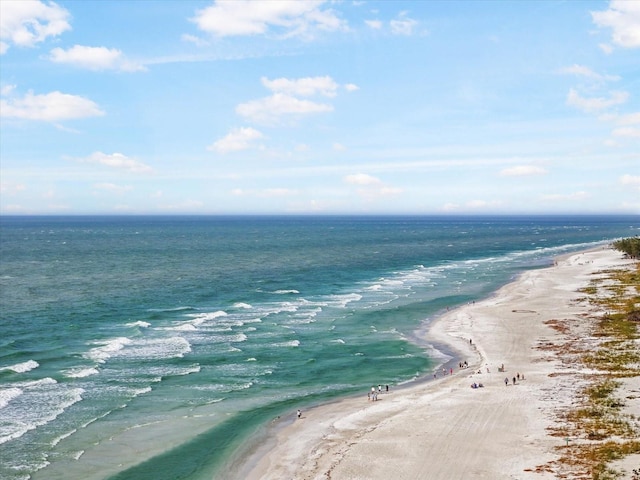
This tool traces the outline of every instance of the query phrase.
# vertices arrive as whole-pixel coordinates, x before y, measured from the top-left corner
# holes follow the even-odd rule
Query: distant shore
[[[473,478],[546,480],[558,478],[551,467],[564,440],[550,435],[548,428],[557,424],[557,411],[572,404],[582,384],[575,374],[581,366],[564,363],[542,345],[561,341],[563,333],[551,327],[549,323],[557,318],[586,323],[587,317],[602,314],[576,301],[579,289],[587,286],[594,273],[631,264],[621,253],[606,247],[559,257],[552,267],[525,272],[490,298],[447,312],[435,321],[425,335],[432,342],[449,345],[457,356],[446,367],[446,376],[440,369],[436,379],[386,393],[385,387],[374,402],[366,394],[330,403],[302,412],[301,418],[289,421],[274,430],[272,436],[234,473],[235,477],[249,480],[314,479],[360,479],[375,480],[427,478],[434,480]],[[640,462],[640,456],[633,455],[618,462],[618,468],[628,471]],[[623,389],[640,389],[640,378],[635,377],[624,383]],[[629,403],[630,414],[640,416],[640,402]]]

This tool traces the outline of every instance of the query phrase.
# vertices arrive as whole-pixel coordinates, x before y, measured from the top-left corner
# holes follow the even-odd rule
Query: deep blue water
[[[260,427],[299,408],[341,396],[366,392],[372,384],[402,384],[427,374],[443,360],[415,333],[444,309],[487,296],[522,270],[547,266],[555,255],[602,245],[617,238],[639,235],[639,216],[573,217],[397,217],[0,217],[0,479],[104,479],[214,479],[229,460],[254,439]]]

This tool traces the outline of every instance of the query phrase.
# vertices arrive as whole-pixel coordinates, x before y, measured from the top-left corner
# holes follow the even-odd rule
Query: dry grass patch
[[[557,414],[558,423],[548,431],[551,436],[563,438],[566,443],[558,448],[559,460],[537,467],[537,471],[553,471],[558,478],[594,480],[607,480],[619,478],[619,474],[606,465],[627,455],[640,453],[640,431],[636,418],[624,412],[625,400],[616,396],[622,378],[640,376],[639,326],[640,322],[640,264],[634,264],[630,268],[609,270],[596,274],[588,287],[579,291],[586,296],[575,301],[586,302],[606,314],[599,316],[590,316],[586,320],[591,341],[584,341],[584,328],[580,331],[569,321],[551,320],[546,323],[563,336],[563,341],[539,343],[538,349],[552,351],[565,363],[569,360],[580,363],[592,372],[588,375],[575,373],[573,377],[576,382],[585,381],[588,385],[579,392],[580,403]]]

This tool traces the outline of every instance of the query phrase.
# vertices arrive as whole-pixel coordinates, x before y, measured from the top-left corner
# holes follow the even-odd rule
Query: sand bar
[[[581,383],[574,374],[581,366],[561,361],[553,352],[540,347],[560,340],[561,333],[548,324],[548,320],[563,319],[580,323],[589,315],[601,315],[593,306],[576,301],[578,289],[587,286],[595,272],[631,264],[619,251],[603,248],[567,256],[558,260],[555,266],[526,272],[489,298],[448,312],[432,324],[427,339],[449,344],[458,353],[453,374],[444,376],[440,368],[437,379],[380,394],[377,401],[368,401],[366,391],[358,398],[350,398],[304,411],[301,418],[273,432],[272,444],[237,471],[238,478],[269,480],[294,479],[298,480],[337,479],[397,480],[427,478],[431,480],[480,479],[532,479],[541,480],[558,478],[558,474],[541,467],[555,460],[563,439],[549,435],[548,428],[558,422],[557,411],[574,403]],[[640,459],[635,455],[618,463],[629,471]],[[640,401],[630,402],[631,414],[640,415]],[[636,376],[627,382],[628,389],[640,389]],[[457,368],[458,363],[468,361],[469,368]],[[483,383],[483,388],[471,388],[472,383]]]

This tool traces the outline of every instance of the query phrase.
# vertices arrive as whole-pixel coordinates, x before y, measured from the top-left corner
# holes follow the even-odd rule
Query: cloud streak
[[[142,174],[143,173],[150,173],[154,170],[149,166],[135,159],[126,156],[120,153],[107,154],[97,151],[85,158],[77,159],[78,162],[82,163],[106,166],[112,168],[132,173]]]

